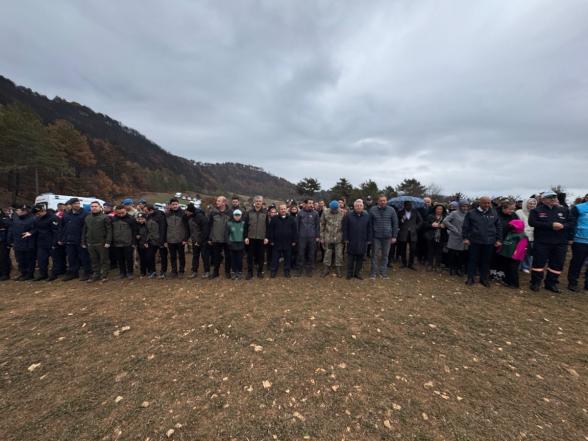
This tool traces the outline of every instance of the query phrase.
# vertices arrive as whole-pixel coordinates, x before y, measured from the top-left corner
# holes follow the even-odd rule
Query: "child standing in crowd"
[[[231,263],[231,278],[234,280],[242,278],[244,247],[245,249],[244,239],[245,223],[242,219],[242,213],[240,209],[235,209],[232,214],[232,219],[227,222],[226,229],[226,240],[229,247]]]
[[[524,232],[525,226],[525,222],[519,219],[513,219],[508,224],[510,231],[506,236],[498,252],[499,256],[503,257],[505,262],[503,268],[505,274],[503,281],[504,285],[511,288],[519,288],[519,275],[518,270],[521,262],[525,259],[528,242],[528,238]]]

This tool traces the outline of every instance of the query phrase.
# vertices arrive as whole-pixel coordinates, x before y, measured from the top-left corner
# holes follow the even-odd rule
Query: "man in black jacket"
[[[116,207],[116,214],[112,219],[111,225],[112,229],[112,246],[114,247],[119,267],[120,279],[126,278],[133,279],[134,258],[133,257],[137,239],[136,239],[138,228],[135,218],[129,215],[125,206],[120,205]]]
[[[66,204],[72,208],[64,214],[61,224],[59,243],[65,245],[65,249],[67,256],[67,273],[63,280],[68,281],[79,277],[83,281],[87,281],[92,273],[89,255],[86,249],[82,248],[81,244],[83,227],[87,213],[82,209],[80,200],[77,198],[72,198]],[[84,268],[84,274],[80,277],[80,267]]]
[[[196,207],[191,202],[187,208],[188,223],[190,239],[192,244],[192,254],[193,252],[191,269],[192,271],[191,278],[196,278],[198,273],[200,257],[208,239],[208,220],[203,210]],[[208,259],[204,259],[204,270],[206,274],[210,271]]]
[[[412,202],[408,201],[404,201],[404,208],[398,213],[399,227],[398,239],[402,264],[403,267],[407,267],[414,270],[414,260],[417,248],[418,234],[424,221],[421,217],[420,212],[412,207]],[[407,245],[409,248],[409,257],[407,260]]]
[[[53,251],[56,247],[59,236],[59,228],[60,224],[58,219],[52,210],[48,210],[45,205],[38,205],[33,208],[33,213],[36,217],[35,222],[35,229],[37,233],[36,244],[36,254],[39,271],[39,275],[33,280],[38,281],[49,279],[48,269],[49,265],[49,257],[53,258]],[[52,258],[53,266],[54,263]]]
[[[185,246],[187,242],[189,234],[189,229],[186,217],[184,211],[180,208],[178,199],[172,198],[170,201],[170,206],[166,216],[166,222],[167,228],[165,244],[168,248],[172,272],[172,277],[178,277],[178,259],[179,261],[179,277],[183,276],[185,269]]]
[[[272,247],[272,259],[270,271],[271,279],[276,276],[278,269],[280,256],[284,258],[284,276],[289,279],[291,266],[292,248],[296,243],[298,239],[297,227],[294,218],[287,214],[287,208],[286,204],[281,204],[278,208],[278,215],[273,217],[270,222],[268,235],[270,243]]]
[[[31,214],[28,206],[24,205],[16,208],[16,214],[13,218],[12,224],[9,231],[8,242],[13,246],[20,274],[18,281],[23,281],[32,280],[35,267],[35,241],[36,237],[35,224],[35,217]]]
[[[480,283],[486,287],[490,287],[489,278],[489,265],[495,248],[501,246],[502,232],[502,226],[500,221],[496,212],[492,207],[491,198],[484,196],[479,199],[479,207],[466,213],[462,229],[462,236],[464,240],[464,245],[469,246],[468,274],[466,284],[472,286],[475,282],[476,271],[479,271]]]
[[[547,275],[545,279],[545,289],[559,294],[558,279],[563,269],[568,243],[573,237],[575,221],[571,218],[568,208],[558,205],[557,193],[548,191],[542,194],[542,202],[529,213],[529,226],[534,227],[533,259],[530,289],[539,292],[544,275],[546,264],[547,266]]]
[[[373,231],[370,215],[364,208],[363,201],[359,199],[354,202],[353,211],[349,212],[343,219],[342,228],[343,240],[346,246],[347,252],[347,279],[356,278],[362,280],[361,272],[363,263],[363,259],[372,240]]]
[[[152,221],[156,222],[159,228],[159,244],[154,245],[159,253],[161,263],[160,274],[159,278],[165,278],[165,274],[167,271],[167,264],[168,254],[167,249],[164,244],[167,232],[167,227],[165,215],[163,212],[157,209],[151,204],[147,204],[145,209],[147,216],[147,221]],[[155,255],[153,257],[155,260]]]

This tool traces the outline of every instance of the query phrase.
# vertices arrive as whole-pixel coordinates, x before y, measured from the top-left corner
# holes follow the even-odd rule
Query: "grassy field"
[[[110,282],[106,284],[5,282],[0,287],[0,370],[2,377],[0,400],[0,439],[5,440],[374,440],[588,440],[588,293],[555,295],[477,286],[470,288],[444,274],[396,270],[390,280],[366,281],[312,278],[241,281],[167,280]]]

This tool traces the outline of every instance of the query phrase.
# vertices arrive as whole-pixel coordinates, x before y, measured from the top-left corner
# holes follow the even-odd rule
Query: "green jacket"
[[[229,220],[226,225],[226,233],[225,238],[231,250],[240,250],[244,249],[245,229],[245,222],[241,220],[242,221],[237,222],[233,220]]]
[[[82,245],[97,245],[112,244],[112,223],[110,218],[106,215],[102,213],[96,214],[91,213],[85,217],[82,234]]]

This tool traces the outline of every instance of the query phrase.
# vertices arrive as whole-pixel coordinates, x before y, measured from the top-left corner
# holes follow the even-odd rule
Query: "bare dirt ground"
[[[588,293],[555,295],[502,288],[466,287],[461,280],[443,274],[394,270],[391,280],[368,281],[310,278],[243,281],[141,280],[88,285],[80,282],[7,282],[0,285],[0,440],[380,440],[588,440]]]

